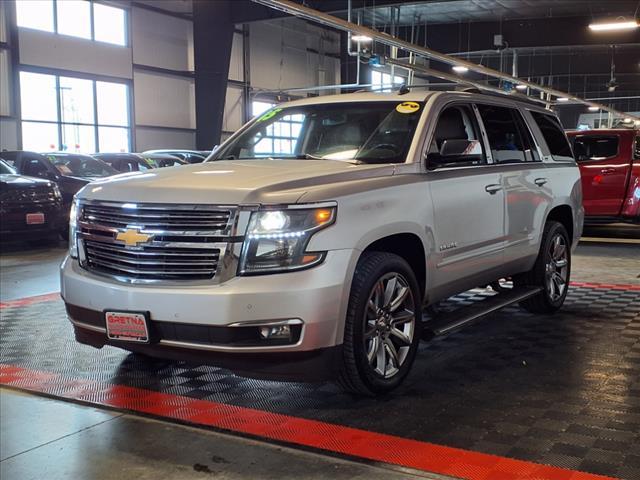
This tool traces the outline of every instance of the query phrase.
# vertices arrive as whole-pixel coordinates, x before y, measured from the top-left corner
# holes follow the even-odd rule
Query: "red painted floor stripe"
[[[100,405],[173,419],[180,421],[287,443],[405,467],[433,473],[473,480],[602,480],[611,478],[571,470],[433,444],[369,431],[242,407],[145,390],[137,388],[62,377],[57,374],[0,364],[0,384],[96,405]]]
[[[4,301],[6,302],[0,302],[0,309],[4,308],[19,307],[26,306],[37,303],[59,299],[60,299],[60,292],[52,292],[52,293],[34,296],[27,297],[14,300]]]

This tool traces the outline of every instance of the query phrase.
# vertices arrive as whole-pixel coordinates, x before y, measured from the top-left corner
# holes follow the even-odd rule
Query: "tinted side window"
[[[436,168],[479,165],[487,163],[474,113],[469,106],[459,105],[445,108],[440,114],[429,149],[427,159],[430,168]]]
[[[43,177],[47,175],[48,169],[43,163],[36,159],[32,159],[28,160],[25,160],[23,164],[23,173],[28,176]]]
[[[636,136],[635,139],[634,155],[634,159],[639,160],[640,160],[640,136]]]
[[[526,161],[525,148],[518,125],[514,117],[512,109],[508,108],[490,105],[478,105],[478,107],[488,138],[494,162],[499,163],[514,163]]]
[[[562,159],[573,159],[573,155],[569,144],[562,128],[554,116],[533,111],[531,113],[543,136],[553,157],[562,157]]]
[[[523,140],[523,144],[525,149],[525,153],[526,161],[541,161],[541,159],[537,149],[537,147],[530,130],[522,116],[520,112],[516,110],[512,110],[512,114],[518,126],[521,136]]]
[[[617,156],[619,145],[619,136],[581,135],[573,138],[573,144],[575,157],[578,162],[593,160],[601,160]]]

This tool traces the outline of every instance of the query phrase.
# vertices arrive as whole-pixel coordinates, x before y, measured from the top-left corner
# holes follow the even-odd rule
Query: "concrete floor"
[[[363,464],[218,433],[49,399],[0,388],[0,479],[120,479],[124,478],[159,479],[324,478],[349,479],[441,478],[436,476],[389,467]],[[572,281],[627,284],[640,284],[640,227],[589,228],[574,255]],[[58,266],[67,251],[63,243],[53,243],[37,247],[27,244],[5,244],[0,247],[0,301],[59,291]]]
[[[371,479],[438,478],[428,475],[353,462],[209,431],[149,419],[131,415],[101,410],[21,393],[0,388],[0,478],[16,480],[68,479],[81,480],[118,480],[133,478],[140,480],[243,479],[250,478],[273,479]]]

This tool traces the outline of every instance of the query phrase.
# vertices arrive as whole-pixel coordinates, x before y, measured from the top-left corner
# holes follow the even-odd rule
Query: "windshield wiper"
[[[298,154],[291,157],[287,157],[287,158],[298,159],[317,160],[325,160],[327,159],[321,157],[306,153],[302,154]]]

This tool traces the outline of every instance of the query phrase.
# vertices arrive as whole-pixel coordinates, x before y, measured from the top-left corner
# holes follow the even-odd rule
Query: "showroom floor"
[[[328,384],[281,384],[242,379],[217,368],[140,359],[109,347],[99,351],[75,344],[58,297],[49,293],[58,292],[57,267],[64,253],[64,246],[52,244],[40,249],[4,244],[0,255],[2,315],[0,345],[0,386],[0,417],[2,425],[0,476],[4,478],[183,478],[397,478],[411,476],[437,479],[426,471],[466,478],[481,478],[478,472],[534,469],[540,464],[622,478],[640,479],[640,387],[637,374],[640,355],[640,238],[637,227],[589,229],[574,256],[573,287],[566,305],[553,324],[511,307],[478,325],[422,347],[415,371],[398,392],[379,400],[351,398]],[[450,464],[453,457],[470,470]],[[563,478],[560,470],[544,478]],[[351,461],[354,456],[368,459],[367,463]],[[332,456],[321,455],[320,450],[333,452]]]

